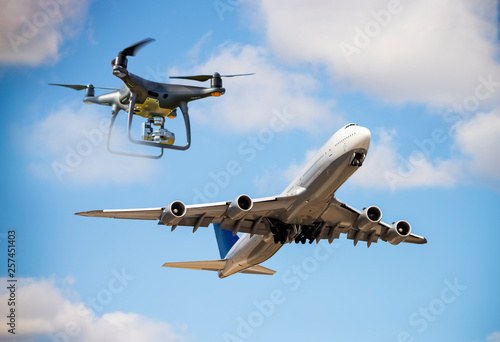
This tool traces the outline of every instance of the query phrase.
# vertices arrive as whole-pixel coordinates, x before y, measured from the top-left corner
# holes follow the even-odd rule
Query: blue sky
[[[38,341],[304,341],[439,341],[500,342],[500,261],[498,219],[500,168],[498,153],[500,118],[499,6],[497,1],[359,1],[234,1],[230,0],[161,2],[48,0],[30,1],[7,0],[0,3],[0,90],[2,95],[4,120],[1,130],[3,223],[0,232],[0,253],[6,262],[6,232],[15,228],[17,240],[18,313],[15,339],[1,323],[1,340]],[[371,146],[364,166],[336,193],[338,198],[360,209],[373,204],[382,208],[385,222],[408,219],[414,232],[429,239],[425,246],[374,244],[368,249],[361,243],[355,247],[343,237],[329,244],[287,245],[264,265],[278,271],[274,276],[235,275],[220,281],[215,273],[161,268],[163,262],[214,259],[219,256],[212,229],[179,228],[174,232],[153,222],[75,217],[74,212],[96,209],[159,207],[178,199],[187,203],[231,200],[242,193],[257,197],[279,194],[313,153],[340,127],[353,121],[372,130]],[[82,104],[82,94],[69,89],[50,87],[46,83],[70,83],[119,88],[121,81],[112,75],[110,62],[122,48],[150,36],[157,40],[129,59],[129,70],[148,79],[167,82],[168,76],[219,72],[224,74],[256,72],[255,76],[225,79],[226,95],[190,103],[194,144],[187,152],[169,151],[158,161],[128,158],[109,154],[103,141],[110,108]],[[0,316],[7,316],[6,267],[1,267]],[[122,149],[131,148],[124,137],[125,120],[122,114],[113,142]],[[182,141],[180,118],[168,123]],[[229,164],[237,164],[237,172],[220,182]],[[57,172],[53,165],[68,165],[69,172]]]

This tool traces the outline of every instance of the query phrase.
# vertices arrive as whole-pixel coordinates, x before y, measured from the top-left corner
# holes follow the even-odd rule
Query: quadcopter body
[[[163,155],[163,149],[187,150],[191,144],[191,132],[188,109],[188,102],[212,96],[217,97],[224,94],[225,90],[222,86],[222,77],[229,77],[250,75],[252,74],[222,75],[216,72],[211,75],[179,76],[170,78],[186,79],[202,82],[212,80],[209,88],[176,84],[161,83],[148,80],[129,72],[127,68],[127,56],[134,56],[141,47],[153,41],[153,39],[148,38],[129,47],[119,52],[117,57],[112,60],[113,74],[122,80],[124,84],[120,89],[96,87],[92,85],[50,84],[71,88],[77,90],[85,90],[84,103],[106,105],[112,107],[110,127],[107,142],[108,150],[113,153],[124,155],[157,159]],[[143,145],[162,148],[160,154],[153,156],[112,150],[110,146],[110,138],[117,114],[121,110],[128,113],[128,137],[133,143]],[[177,108],[180,108],[184,121],[186,133],[186,145],[175,145],[175,135],[164,127],[166,119],[173,119],[177,117]],[[134,139],[131,133],[132,121],[134,115],[140,116],[147,120],[142,124],[142,140]],[[114,91],[96,96],[95,89],[106,89]]]

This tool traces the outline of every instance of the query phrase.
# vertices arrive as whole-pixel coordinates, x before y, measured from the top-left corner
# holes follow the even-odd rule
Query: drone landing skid
[[[107,143],[107,148],[109,152],[114,154],[127,156],[144,158],[151,159],[160,159],[163,155],[163,148],[161,149],[161,153],[158,155],[149,155],[141,154],[112,150],[110,146],[110,139],[115,120],[118,113],[118,110],[113,109],[109,129]]]

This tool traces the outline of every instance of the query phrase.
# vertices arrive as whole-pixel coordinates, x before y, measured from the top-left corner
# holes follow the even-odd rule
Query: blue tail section
[[[227,254],[233,246],[238,240],[240,238],[236,235],[233,236],[233,235],[231,231],[225,230],[220,228],[220,224],[213,224],[221,259],[224,259]]]

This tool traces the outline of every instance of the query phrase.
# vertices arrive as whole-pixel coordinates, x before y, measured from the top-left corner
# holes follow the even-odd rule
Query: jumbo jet
[[[331,243],[343,233],[356,244],[360,241],[365,241],[368,247],[379,240],[395,245],[402,243],[423,244],[428,243],[425,238],[411,233],[411,225],[406,221],[402,220],[389,224],[381,222],[382,212],[377,206],[371,206],[359,211],[335,198],[336,191],[355,171],[363,165],[369,146],[371,133],[368,129],[354,124],[348,124],[335,133],[307,164],[285,190],[278,196],[254,199],[243,193],[232,201],[204,204],[186,205],[180,201],[175,201],[165,207],[141,209],[99,210],[75,213],[84,216],[147,220],[158,220],[158,224],[170,226],[172,231],[179,226],[193,227],[193,234],[200,227],[206,227],[213,224],[221,258],[217,260],[166,263],[162,266],[199,270],[217,271],[220,279],[238,273],[273,275],[276,271],[258,265],[270,258],[286,243],[310,243],[324,239]]]

